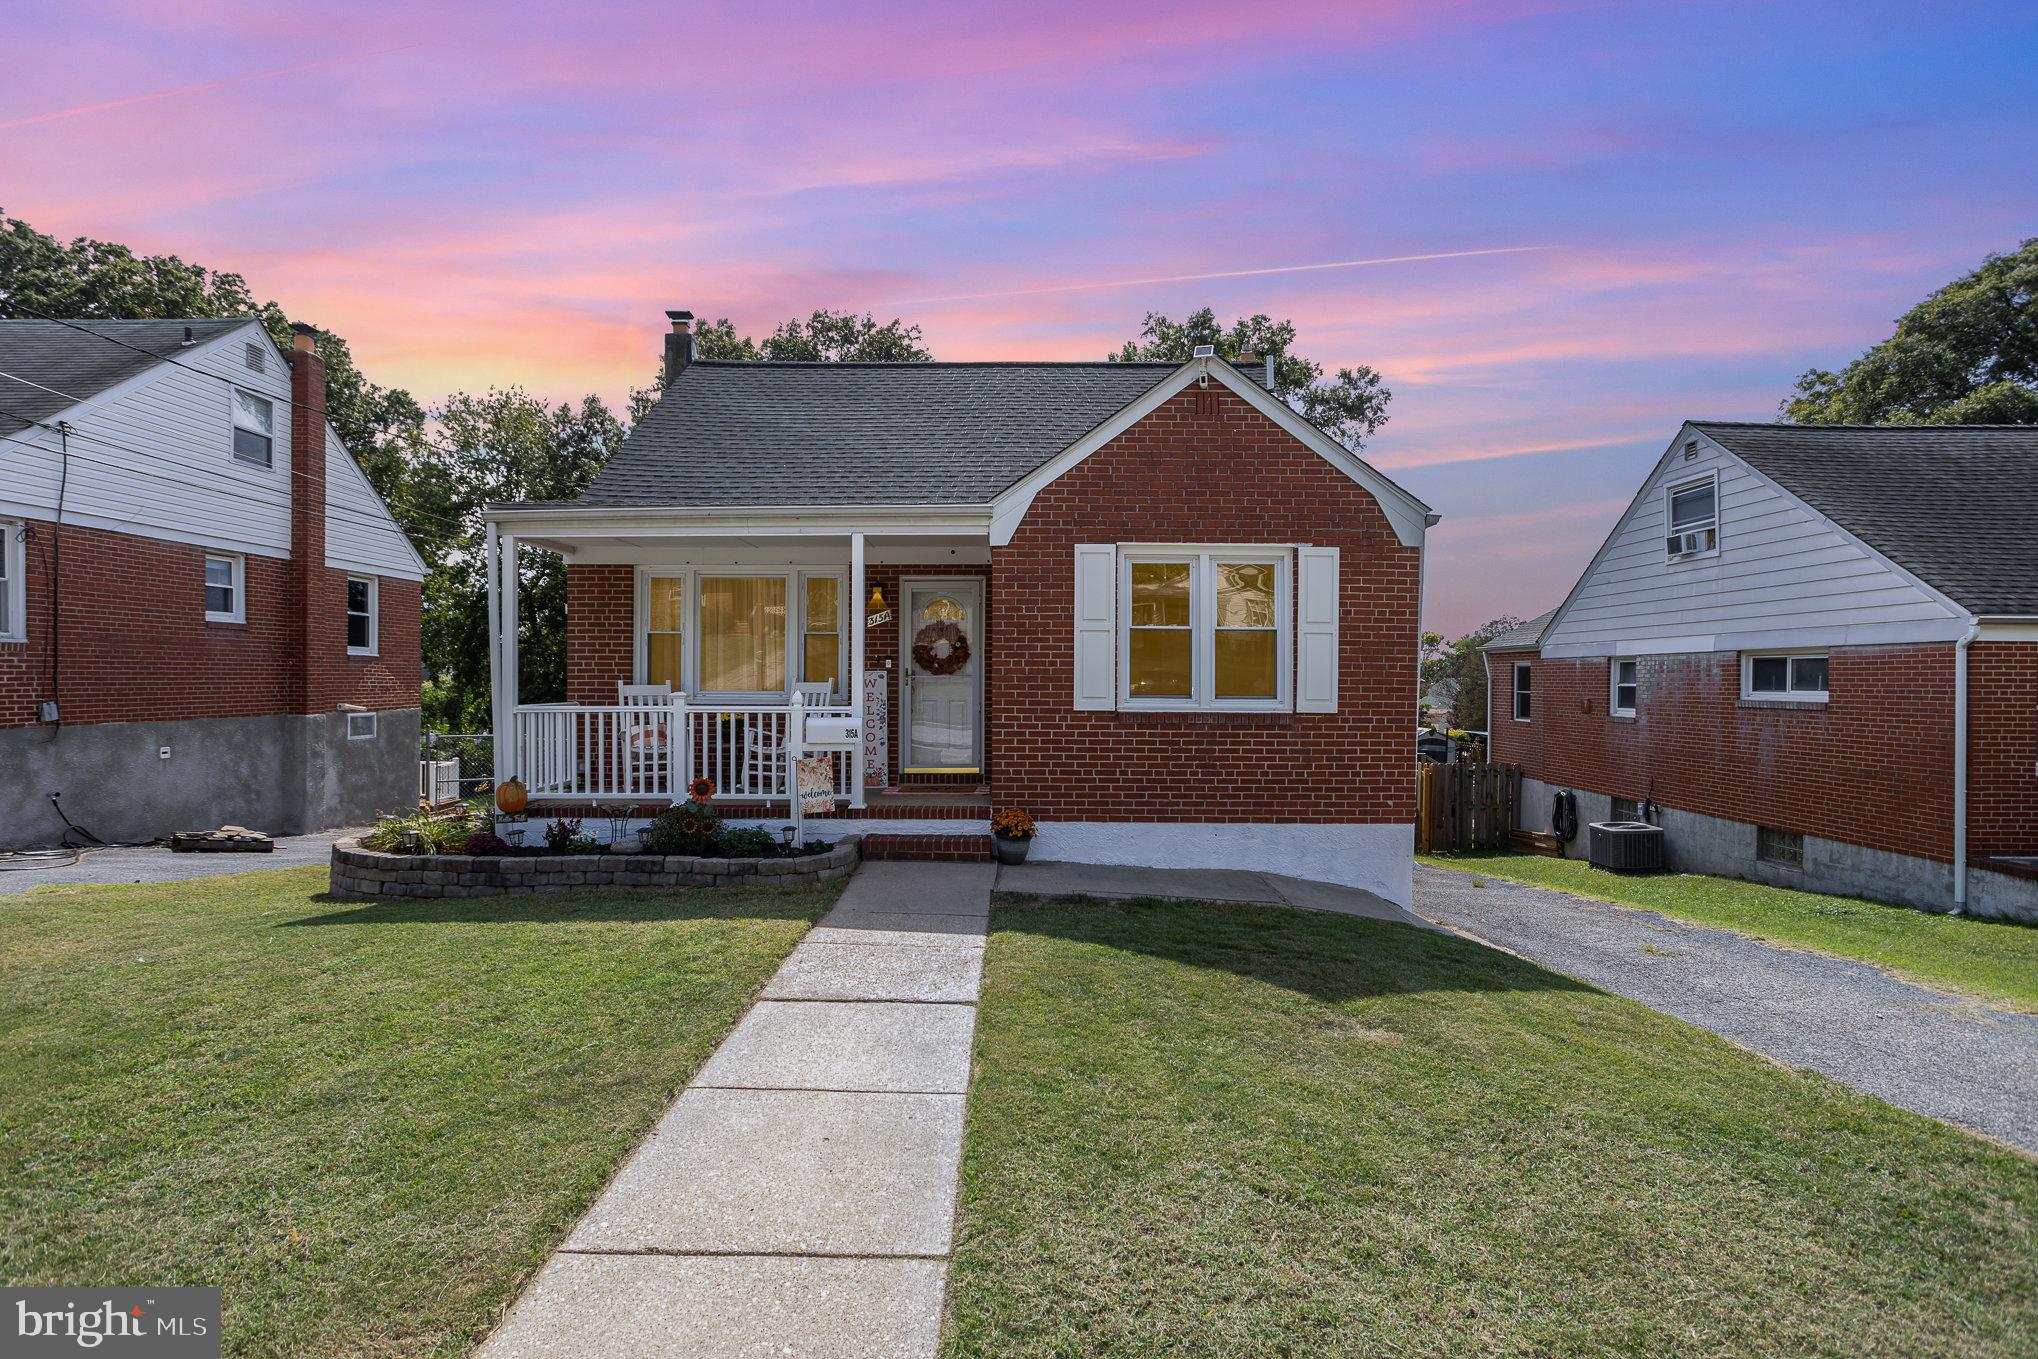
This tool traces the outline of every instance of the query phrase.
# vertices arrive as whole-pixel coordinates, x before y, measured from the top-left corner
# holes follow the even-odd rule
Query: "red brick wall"
[[[1227,391],[1216,392],[1215,414],[1196,414],[1197,388],[1177,396],[1039,494],[1010,545],[993,551],[991,627],[999,642],[990,666],[990,748],[997,800],[1054,820],[1406,823],[1412,820],[1419,551],[1401,546],[1375,499],[1286,432]],[[1079,543],[1308,543],[1341,548],[1339,712],[1319,715],[1158,714],[1078,711],[1073,708],[1073,547]]]
[[[2038,643],[1976,643],[1970,648],[1969,673],[1970,717],[1969,840],[1971,856],[2038,852]]]
[[[1677,809],[1945,861],[1951,858],[1953,646],[1935,645],[1835,649],[1829,663],[1830,702],[1820,706],[1741,701],[1739,653],[1702,653],[1640,658],[1638,716],[1610,718],[1607,658],[1534,659],[1532,722],[1512,722],[1510,655],[1492,655],[1494,756],[1547,783],[1659,803]]]
[[[65,724],[251,716],[290,711],[329,711],[342,701],[376,709],[415,708],[419,703],[419,587],[415,582],[381,579],[379,656],[354,658],[345,654],[344,572],[322,567],[315,580],[316,674],[302,684],[295,668],[287,562],[253,554],[245,556],[245,623],[212,623],[204,620],[203,547],[68,525],[63,528],[61,702]],[[33,521],[26,547],[27,643],[0,643],[0,727],[34,724],[36,699],[51,696],[52,641],[50,571],[54,530],[47,521]]]
[[[618,682],[633,681],[634,643],[635,569],[628,565],[567,565],[567,620],[566,701],[602,705],[616,703]]]

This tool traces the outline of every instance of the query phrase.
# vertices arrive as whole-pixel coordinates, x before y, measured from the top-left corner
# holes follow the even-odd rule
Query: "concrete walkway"
[[[1772,945],[1725,929],[1690,924],[1649,912],[1463,871],[1416,867],[1416,909],[1437,922],[1706,1029],[1793,1067],[1809,1069],[1913,1111],[1975,1130],[2038,1156],[2038,1018],[1918,986],[1865,963]]]
[[[672,1106],[478,1353],[481,1359],[596,1356],[799,1356],[804,1359],[904,1359],[936,1353],[993,874],[992,865],[873,862],[861,865],[837,905],[793,951],[752,1008]]]

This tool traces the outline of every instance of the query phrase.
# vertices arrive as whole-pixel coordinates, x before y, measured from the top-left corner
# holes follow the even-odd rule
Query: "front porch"
[[[835,806],[823,821],[871,820],[973,830],[989,817],[985,734],[989,544],[984,527],[927,515],[875,522],[823,515],[758,513],[733,530],[727,519],[664,511],[593,511],[575,506],[506,506],[489,511],[487,545],[496,770],[524,781],[536,812],[555,817],[626,803],[647,817],[687,797],[690,783],[706,778],[725,820],[796,817],[794,763],[804,756],[828,759]],[[518,573],[508,567],[528,548],[562,556],[568,575],[566,693],[527,703],[519,689]],[[913,643],[932,624],[933,649]]]

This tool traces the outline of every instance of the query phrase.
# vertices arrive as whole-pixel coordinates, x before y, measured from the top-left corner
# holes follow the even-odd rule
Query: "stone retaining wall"
[[[609,888],[659,888],[729,886],[751,882],[773,885],[833,880],[848,876],[859,858],[858,838],[850,835],[826,851],[797,858],[719,858],[646,854],[542,856],[405,855],[368,850],[356,839],[341,839],[332,848],[329,889],[334,896],[350,899],[465,897],[575,891]]]

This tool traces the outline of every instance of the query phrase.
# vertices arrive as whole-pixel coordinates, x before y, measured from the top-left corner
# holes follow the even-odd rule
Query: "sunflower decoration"
[[[967,663],[971,654],[969,643],[959,624],[952,621],[943,620],[928,623],[916,633],[912,649],[913,662],[928,674],[940,676],[957,674]]]
[[[712,780],[705,777],[696,777],[688,784],[688,794],[691,801],[704,803],[710,801],[715,796],[716,788]]]

